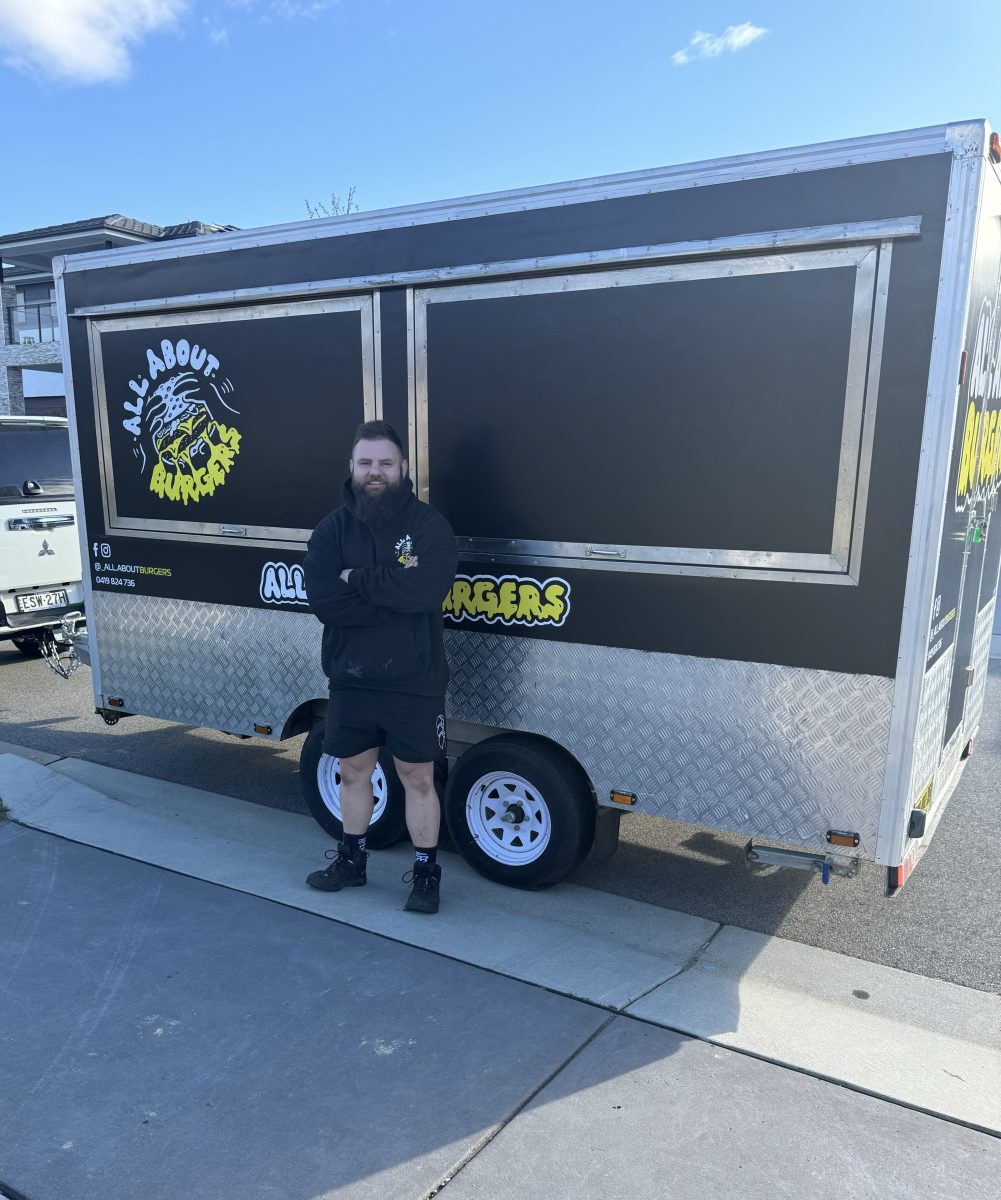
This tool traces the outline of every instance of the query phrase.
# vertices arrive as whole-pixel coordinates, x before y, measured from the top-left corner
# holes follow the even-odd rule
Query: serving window
[[[861,548],[890,245],[871,244],[419,288],[413,299],[415,374],[412,419],[417,437],[418,492],[451,520],[463,557],[639,570],[854,582]]]
[[[323,300],[129,316],[91,321],[90,333],[97,417],[103,463],[105,517],[108,531],[199,540],[236,537],[268,542],[304,542],[320,519],[339,502],[345,464],[339,460],[359,423],[382,414],[376,354],[379,338],[377,301],[369,294]]]

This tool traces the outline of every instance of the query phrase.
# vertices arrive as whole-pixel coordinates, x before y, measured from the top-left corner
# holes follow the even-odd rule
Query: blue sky
[[[0,0],[0,92],[7,147],[0,233],[113,212],[164,224],[195,218],[247,226],[305,218],[306,204],[355,187],[359,207],[371,209],[978,117],[1001,124],[1001,15],[994,0],[874,0],[825,5],[757,0],[699,3],[654,3],[650,0],[509,0],[505,5],[430,0]]]

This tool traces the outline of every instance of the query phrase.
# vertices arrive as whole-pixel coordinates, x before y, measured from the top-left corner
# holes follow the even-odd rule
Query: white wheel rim
[[[546,850],[552,834],[552,821],[550,811],[540,790],[523,777],[507,771],[496,771],[481,776],[468,791],[466,803],[466,817],[468,828],[481,850],[496,862],[509,866],[526,866],[536,861]]]
[[[317,782],[320,795],[326,807],[337,820],[341,822],[340,789],[341,782],[340,761],[338,757],[322,754],[317,769]],[[375,825],[385,812],[388,801],[388,784],[381,764],[377,763],[372,779],[374,806],[371,825]]]

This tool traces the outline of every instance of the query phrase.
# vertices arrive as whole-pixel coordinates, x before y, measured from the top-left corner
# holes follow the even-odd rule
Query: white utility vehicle
[[[83,606],[83,588],[68,426],[66,418],[0,415],[0,640],[11,640],[25,656],[41,656],[65,613]]]

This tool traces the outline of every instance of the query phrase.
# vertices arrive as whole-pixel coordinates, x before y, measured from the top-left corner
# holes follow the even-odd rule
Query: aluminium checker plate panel
[[[566,747],[583,765],[603,802],[613,787],[636,792],[639,812],[824,850],[830,827],[859,831],[863,857],[874,855],[881,802],[893,683],[884,678],[449,630],[445,641],[452,673],[447,711],[455,719],[541,734]],[[328,692],[319,661],[320,626],[308,613],[242,608],[195,602],[95,593],[92,617],[106,695],[122,697],[127,711],[239,733],[252,733],[255,722],[271,724],[277,736],[293,709]]]
[[[963,729],[965,739],[974,736],[979,726],[985,697],[991,639],[997,598],[992,598],[988,604],[978,613],[975,626],[971,664],[973,671],[973,680],[968,693],[964,713]]]
[[[320,666],[320,625],[310,613],[249,608],[95,591],[88,620],[99,655],[104,695],[123,698],[125,711],[240,734],[253,734],[255,723],[269,724],[279,735],[288,716],[302,703],[327,695],[327,682]]]
[[[910,781],[907,791],[907,798],[911,808],[937,771],[941,763],[950,689],[952,680],[955,649],[952,645],[926,674],[923,681]],[[941,783],[945,779],[939,771],[938,778]]]
[[[636,793],[637,811],[704,826],[825,850],[828,828],[859,831],[861,856],[875,854],[893,689],[892,679],[457,631],[445,637],[452,671],[448,713],[464,720],[539,733],[566,747],[582,763],[603,803],[613,788]]]

